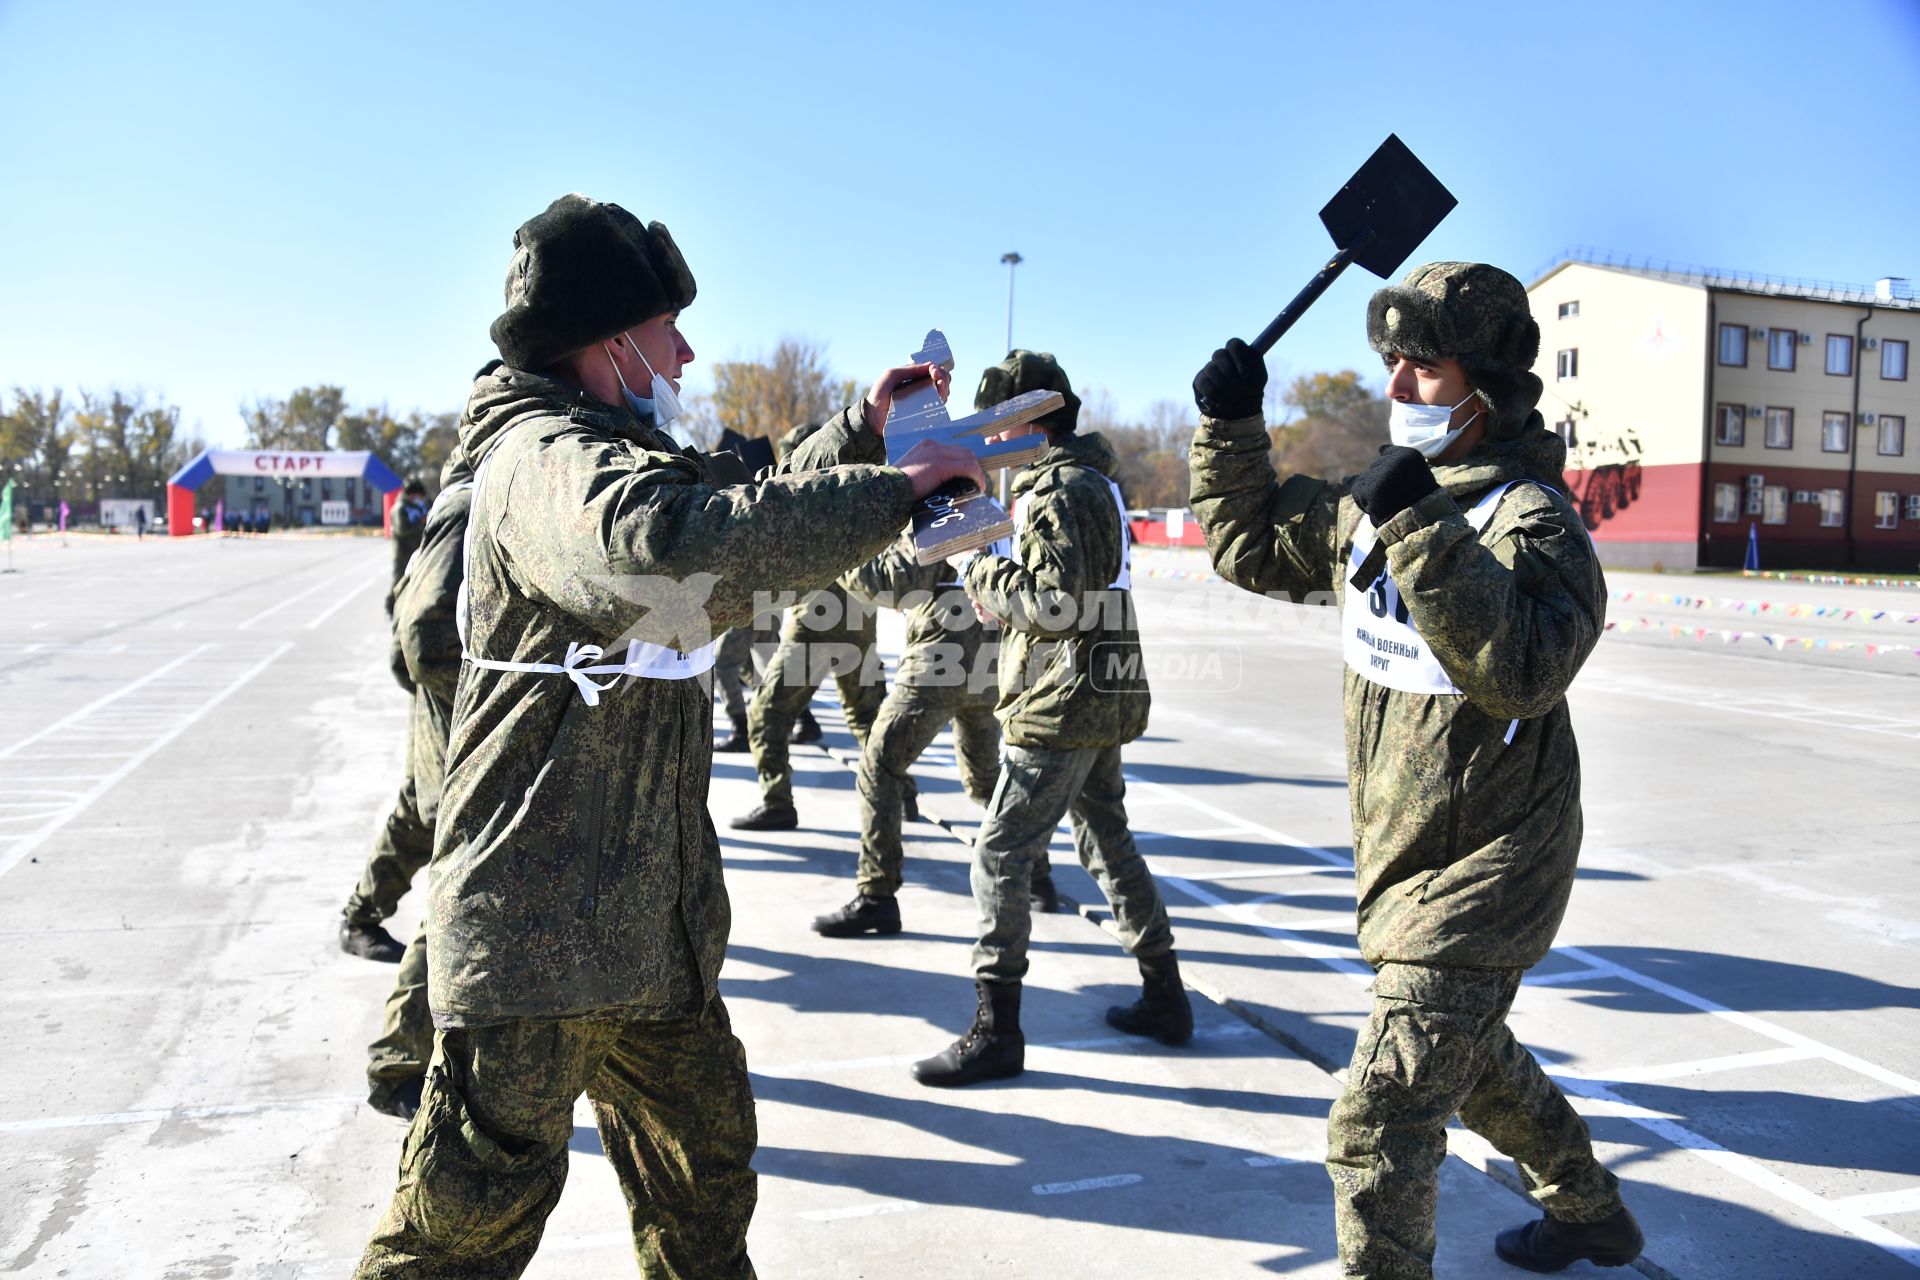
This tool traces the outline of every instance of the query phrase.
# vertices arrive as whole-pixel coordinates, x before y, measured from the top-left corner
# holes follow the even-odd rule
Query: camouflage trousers
[[[342,911],[348,922],[375,926],[391,916],[419,870],[431,860],[434,837],[433,825],[421,816],[414,777],[410,774],[402,785],[398,797],[376,840],[359,882]]]
[[[1062,815],[1070,815],[1076,854],[1107,899],[1127,953],[1151,958],[1173,950],[1172,930],[1157,885],[1135,845],[1124,808],[1125,787],[1119,746],[1057,750],[1003,747],[1001,773],[974,847],[971,881],[979,918],[979,939],[972,955],[976,976],[982,981],[1008,983],[1024,979],[1031,926],[1029,891],[1034,867],[1043,857]]]
[[[1521,979],[1520,971],[1476,970],[1385,963],[1377,972],[1372,1013],[1358,1039],[1345,1090],[1330,1111],[1328,1167],[1335,1189],[1336,1232],[1344,1276],[1376,1280],[1431,1280],[1438,1172],[1446,1153],[1446,1126],[1453,1115],[1517,1162],[1536,1199],[1551,1215],[1569,1222],[1597,1222],[1622,1208],[1616,1178],[1596,1160],[1586,1124],[1504,1022]]]
[[[389,1097],[397,1086],[425,1076],[433,1047],[434,1033],[428,997],[426,923],[424,919],[401,959],[393,989],[386,1001],[381,1036],[369,1045],[368,1077],[370,1102],[377,1107]]]
[[[605,1016],[439,1031],[421,1105],[402,1147],[397,1191],[354,1273],[362,1280],[432,1277],[465,1280],[503,1280],[523,1273],[566,1181],[575,1099],[584,1091],[592,1102],[602,1147],[626,1198],[640,1273],[649,1278],[752,1278],[745,1237],[757,1198],[757,1178],[750,1165],[758,1138],[744,1051],[717,996],[700,1015],[673,1021],[631,1021]]]
[[[908,771],[949,720],[953,723],[956,754],[966,793],[984,806],[989,803],[999,774],[1000,732],[993,711],[998,691],[971,694],[964,688],[927,688],[896,684],[886,697],[869,732],[856,774],[860,803],[861,843],[858,872],[858,892],[869,897],[895,897],[902,883],[904,856],[902,837],[903,802],[911,782]]]
[[[760,677],[756,668],[754,648],[761,635],[752,625],[728,629],[721,637],[713,670],[715,683],[720,690],[725,709],[730,719],[744,718],[747,710],[747,686],[760,684]]]
[[[748,708],[749,736],[763,799],[769,805],[792,805],[792,777],[789,744],[793,725],[819,685],[830,676],[835,681],[847,721],[862,751],[886,693],[883,668],[877,655],[874,616],[868,608],[858,626],[809,629],[806,610],[797,606],[790,614],[781,639]]]

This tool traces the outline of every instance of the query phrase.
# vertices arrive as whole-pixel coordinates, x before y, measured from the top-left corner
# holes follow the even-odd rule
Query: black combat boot
[[[715,753],[744,753],[750,751],[750,738],[746,717],[742,714],[730,714],[732,730],[730,736],[714,747]]]
[[[1030,910],[1038,914],[1056,914],[1060,908],[1060,898],[1050,874],[1043,876],[1036,876],[1030,880],[1029,896]]]
[[[811,927],[815,932],[828,937],[853,937],[869,932],[881,935],[898,934],[902,926],[897,900],[892,897],[872,897],[862,894],[837,911],[815,917]]]
[[[789,741],[795,745],[805,745],[821,741],[825,737],[822,729],[809,708],[803,708],[799,714],[797,726]]]
[[[984,1080],[1013,1077],[1024,1070],[1024,1037],[1019,1028],[1020,983],[991,983],[976,981],[978,1008],[969,1032],[940,1054],[914,1064],[913,1077],[923,1085],[945,1087],[962,1086]]]
[[[1143,981],[1143,996],[1130,1005],[1109,1007],[1105,1019],[1112,1026],[1126,1033],[1151,1037],[1169,1046],[1185,1045],[1192,1037],[1193,1026],[1191,1007],[1180,977],[1176,953],[1171,951],[1161,956],[1136,958]]]
[[[385,963],[399,963],[406,947],[378,924],[363,924],[348,920],[340,925],[339,940],[342,951],[348,954]]]
[[[1494,1250],[1500,1258],[1520,1268],[1540,1273],[1557,1272],[1579,1260],[1589,1260],[1602,1267],[1624,1266],[1634,1261],[1641,1253],[1644,1242],[1642,1231],[1630,1211],[1623,1207],[1613,1215],[1594,1223],[1567,1223],[1549,1215],[1497,1235]]]
[[[757,831],[793,830],[798,827],[797,810],[790,804],[779,804],[763,803],[744,815],[731,819],[728,824],[733,829]]]
[[[424,1076],[413,1076],[398,1082],[382,1082],[370,1093],[369,1104],[376,1111],[410,1122],[421,1105],[424,1081]]]

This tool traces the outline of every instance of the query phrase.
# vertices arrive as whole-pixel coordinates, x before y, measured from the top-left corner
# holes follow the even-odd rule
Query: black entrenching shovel
[[[1391,134],[1319,213],[1337,248],[1336,254],[1249,346],[1264,356],[1352,262],[1383,278],[1389,278],[1458,203],[1455,198],[1396,136]]]
[[[1319,213],[1338,251],[1249,346],[1263,357],[1351,263],[1355,263],[1387,280],[1457,204],[1456,199],[1394,133],[1390,135]],[[1367,590],[1385,568],[1385,549],[1377,542],[1349,581],[1356,590]]]

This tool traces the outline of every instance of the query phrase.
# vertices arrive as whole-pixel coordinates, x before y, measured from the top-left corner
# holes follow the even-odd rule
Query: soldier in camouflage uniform
[[[748,620],[756,591],[811,591],[876,554],[904,525],[914,502],[951,477],[985,478],[965,449],[923,446],[888,468],[881,434],[896,386],[938,373],[925,365],[887,371],[868,393],[758,484],[713,485],[708,461],[669,431],[677,375],[693,354],[676,328],[695,283],[667,231],[609,204],[567,195],[519,229],[494,339],[506,363],[475,382],[460,443],[477,470],[465,547],[464,668],[458,683],[431,887],[428,972],[436,1041],[421,1104],[402,1150],[398,1189],[358,1266],[359,1277],[515,1277],[525,1269],[565,1181],[574,1102],[585,1091],[627,1200],[641,1271],[648,1276],[752,1277],[745,1238],[755,1199],[753,1102],[743,1053],[717,989],[730,921],[719,846],[707,812],[712,740],[709,670],[715,633]]]
[[[406,947],[382,926],[432,855],[434,833],[429,801],[422,798],[421,768],[438,771],[446,742],[447,710],[451,705],[451,676],[442,705],[436,709],[410,672],[405,658],[401,625],[394,612],[408,565],[422,543],[428,513],[424,482],[416,475],[407,481],[404,499],[392,508],[394,578],[384,605],[391,620],[390,667],[397,681],[411,696],[405,776],[398,796],[378,835],[359,881],[343,908],[338,942],[345,953],[387,963],[402,962]],[[437,780],[424,785],[437,788]]]
[[[462,549],[471,497],[472,471],[457,443],[443,468],[440,491],[423,523],[421,544],[396,592],[393,625],[396,649],[415,690],[413,728],[408,751],[408,774],[423,823],[430,832],[436,824],[445,775],[445,755],[462,658],[455,606],[464,574]],[[427,992],[426,920],[425,916],[400,961],[394,988],[386,1003],[381,1036],[369,1046],[369,1105],[381,1112],[410,1120],[417,1110],[434,1037]],[[499,364],[491,362],[478,376],[488,376]]]
[[[894,681],[867,736],[857,772],[861,831],[856,897],[841,910],[814,918],[812,928],[825,936],[845,937],[866,933],[894,934],[901,928],[897,899],[904,863],[901,828],[910,767],[950,720],[962,779],[968,794],[983,806],[989,803],[998,778],[1000,735],[994,712],[998,689],[992,672],[999,632],[978,618],[952,567],[944,562],[921,566],[910,533],[867,564],[842,578],[841,584],[864,604],[900,608],[907,616],[907,638]]]
[[[1505,1024],[1524,971],[1547,953],[1570,895],[1581,834],[1578,756],[1564,693],[1603,631],[1606,588],[1581,518],[1559,491],[1565,451],[1535,410],[1542,383],[1530,372],[1540,340],[1522,285],[1486,264],[1435,263],[1376,293],[1367,312],[1368,341],[1387,363],[1394,443],[1362,474],[1343,483],[1274,475],[1260,408],[1267,374],[1261,358],[1236,338],[1194,380],[1203,419],[1191,448],[1192,502],[1218,573],[1244,589],[1343,607],[1345,702],[1361,952],[1377,972],[1372,1015],[1359,1037],[1346,1086],[1329,1119],[1329,1156],[1343,1274],[1375,1280],[1428,1280],[1434,1248],[1436,1179],[1453,1115],[1517,1160],[1548,1216],[1499,1236],[1497,1253],[1530,1270],[1557,1270],[1580,1258],[1618,1266],[1638,1256],[1641,1233],[1592,1149],[1585,1124]]]
[[[429,508],[425,482],[418,474],[408,476],[401,499],[393,507],[390,514],[391,537],[393,542],[390,587],[385,599],[385,611],[391,618],[400,581],[413,554],[421,544],[425,521]]]
[[[747,717],[747,688],[750,683],[757,688],[761,678],[755,662],[754,647],[758,632],[752,625],[729,628],[721,638],[714,667],[714,682],[721,692],[732,735],[715,746],[715,753],[744,753],[750,750],[750,732]]]
[[[1020,1074],[1025,1051],[1018,1013],[1031,927],[1030,876],[1064,814],[1071,814],[1076,855],[1108,898],[1124,949],[1135,956],[1145,983],[1141,1000],[1107,1010],[1109,1024],[1177,1046],[1191,1038],[1192,1022],[1163,901],[1128,827],[1120,748],[1146,731],[1150,701],[1130,589],[1129,538],[1111,447],[1097,434],[1076,434],[1078,400],[1065,373],[1050,354],[1016,350],[983,376],[975,401],[980,409],[1032,390],[1061,391],[1064,407],[1009,436],[1044,431],[1050,449],[1013,480],[1015,540],[1011,555],[984,552],[968,560],[961,580],[982,613],[1003,622],[997,710],[1005,742],[999,779],[973,850],[972,884],[981,933],[973,954],[977,993],[975,1021],[962,1039],[912,1069],[923,1085],[954,1086]]]

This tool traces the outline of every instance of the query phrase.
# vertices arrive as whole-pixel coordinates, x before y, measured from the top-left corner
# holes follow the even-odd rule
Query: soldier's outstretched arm
[[[1298,475],[1280,481],[1272,464],[1270,443],[1261,413],[1228,421],[1204,416],[1189,449],[1190,503],[1205,536],[1212,563],[1222,578],[1253,593],[1281,592],[1297,602],[1331,602],[1340,574],[1339,504],[1346,486]]]
[[[1579,516],[1563,498],[1537,485],[1523,484],[1507,492],[1483,536],[1477,536],[1451,497],[1437,491],[1388,521],[1380,531],[1391,572],[1415,625],[1454,682],[1476,706],[1492,715],[1525,719],[1546,713],[1561,698],[1604,630],[1606,590],[1598,559]]]
[[[985,553],[974,556],[965,569],[964,584],[973,601],[1013,629],[1048,637],[1070,634],[1082,626],[1086,592],[1105,586],[1106,579],[1095,582],[1088,576],[1084,546],[1078,534],[1079,514],[1062,493],[1034,495],[1030,502],[1014,559]]]
[[[935,592],[943,583],[951,585],[955,573],[943,560],[924,566],[918,562],[916,549],[908,538],[903,536],[873,558],[845,574],[839,581],[843,587],[868,601],[888,607],[898,607],[900,601],[918,591]]]

